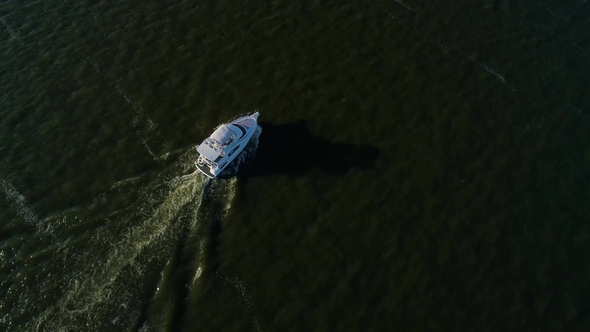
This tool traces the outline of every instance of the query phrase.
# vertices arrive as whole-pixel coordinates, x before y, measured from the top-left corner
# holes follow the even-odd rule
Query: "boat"
[[[210,136],[203,141],[197,148],[200,155],[195,164],[198,170],[206,176],[210,178],[215,178],[220,175],[243,150],[247,146],[254,134],[260,134],[262,130],[257,121],[260,114],[257,109],[254,114],[241,116],[234,120],[219,125]]]

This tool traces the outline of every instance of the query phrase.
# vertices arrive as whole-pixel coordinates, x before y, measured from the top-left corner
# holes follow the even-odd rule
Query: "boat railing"
[[[251,116],[255,114],[257,112],[259,112],[259,109],[257,109],[252,112],[248,112],[242,113],[233,117],[232,119],[228,120],[228,123],[230,123],[238,119],[239,118],[247,116]]]
[[[213,169],[218,169],[218,165],[217,162],[209,160],[201,155],[197,160],[197,165],[202,165],[206,164],[207,165]]]

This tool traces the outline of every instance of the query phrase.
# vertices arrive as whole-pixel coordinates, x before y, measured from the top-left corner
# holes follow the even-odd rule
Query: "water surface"
[[[590,7],[585,1],[490,1],[479,3],[461,0],[434,3],[410,0],[348,1],[15,1],[0,2],[0,328],[7,331],[172,331],[183,330],[212,331],[584,331],[590,323],[588,188],[589,137]],[[241,166],[236,178],[208,182],[195,172],[196,146],[222,121],[259,108],[263,130],[252,161]]]

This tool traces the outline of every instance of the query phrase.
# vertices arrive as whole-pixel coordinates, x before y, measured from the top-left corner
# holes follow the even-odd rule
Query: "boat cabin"
[[[236,133],[227,125],[223,125],[219,127],[213,132],[213,133],[210,138],[211,138],[218,143],[221,147],[229,145],[235,139],[236,135]]]

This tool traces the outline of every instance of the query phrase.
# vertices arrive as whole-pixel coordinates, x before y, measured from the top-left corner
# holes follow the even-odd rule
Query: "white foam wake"
[[[189,202],[195,202],[195,208],[198,208],[207,179],[202,176],[196,174],[191,176],[171,190],[165,199],[142,224],[134,227],[121,237],[122,239],[112,247],[104,264],[97,262],[91,262],[85,271],[77,274],[70,287],[55,306],[45,311],[33,321],[31,328],[36,331],[51,330],[58,330],[63,327],[64,318],[81,315],[91,315],[93,307],[101,302],[106,300],[112,295],[106,289],[113,284],[123,269],[129,266],[133,267],[138,256],[144,249],[153,242],[159,240],[168,227],[171,220],[176,217],[182,208]],[[144,267],[136,266],[137,270]]]
[[[73,270],[64,271],[61,279],[64,285],[49,306],[44,303],[40,311],[27,313],[31,319],[22,327],[31,331],[60,330],[71,328],[101,329],[109,322],[119,327],[128,326],[141,317],[142,295],[151,286],[143,279],[159,272],[148,270],[159,264],[165,269],[177,247],[184,246],[183,251],[193,262],[182,267],[191,271],[186,280],[189,291],[199,284],[205,270],[209,229],[213,220],[220,222],[229,213],[236,189],[236,178],[225,180],[209,180],[196,170],[189,174],[170,178],[163,174],[142,199],[121,212],[111,214],[90,236],[68,239],[70,243],[62,249],[61,245],[55,249],[56,261],[64,260],[63,265]],[[0,189],[23,218],[33,225],[40,220],[28,206],[24,197],[9,181],[1,180]],[[190,149],[168,170],[175,174],[192,169],[196,151]],[[131,186],[130,190],[137,190],[138,178],[132,178],[113,185],[114,189]],[[243,161],[255,153],[258,135],[239,160]],[[28,310],[24,306],[18,315],[26,314]],[[163,314],[168,315],[172,309],[164,309]],[[188,239],[180,241],[184,236],[188,234]],[[146,321],[146,326],[155,323]],[[53,284],[43,285],[52,288]],[[155,292],[159,293],[159,285]]]

